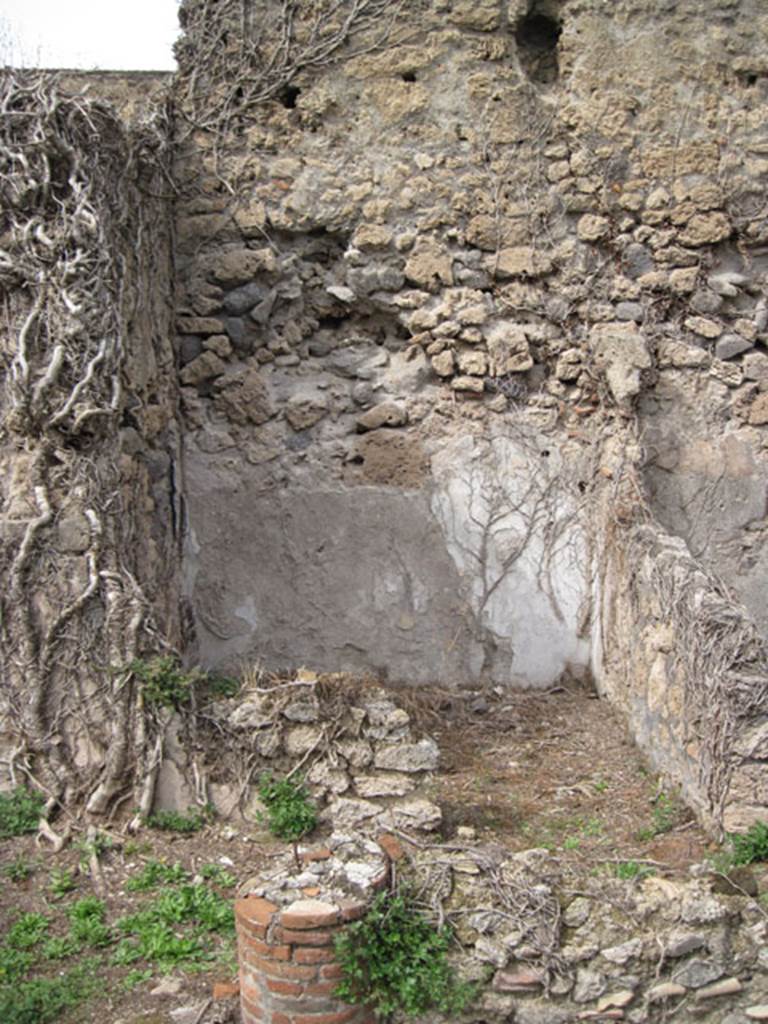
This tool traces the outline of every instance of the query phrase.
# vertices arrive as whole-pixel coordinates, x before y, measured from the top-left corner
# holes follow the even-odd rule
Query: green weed
[[[265,773],[261,777],[259,785],[259,795],[266,808],[266,817],[269,830],[275,837],[288,841],[295,842],[310,833],[317,825],[317,813],[315,805],[311,800],[301,778],[276,780],[269,774]]]
[[[59,976],[51,978],[40,978],[18,981],[13,984],[0,984],[0,1019],[5,1024],[49,1024],[54,1021],[65,1011],[78,1006],[90,996],[98,983],[96,962],[88,961]]]
[[[148,817],[146,823],[149,827],[164,831],[169,831],[190,834],[201,830],[207,823],[211,814],[196,808],[187,813],[164,810],[156,812]]]
[[[119,920],[116,925],[125,937],[119,943],[112,958],[115,964],[130,964],[143,960],[156,965],[162,970],[169,970],[178,965],[190,967],[216,958],[206,937],[212,933],[231,934],[234,929],[234,917],[231,903],[203,885],[184,884],[174,889],[161,889],[151,904],[142,910]],[[192,925],[191,929],[182,935],[178,927],[183,924]]]
[[[184,671],[175,656],[165,655],[146,660],[140,659],[134,660],[129,666],[133,676],[140,682],[145,704],[178,709],[189,704],[191,700],[193,687],[198,678],[197,673]]]
[[[680,802],[676,796],[661,791],[653,798],[652,822],[650,826],[641,828],[636,834],[637,840],[646,841],[671,831],[681,820],[682,810]]]
[[[139,985],[144,983],[152,978],[153,972],[151,968],[145,969],[134,969],[128,972],[122,983],[122,988],[126,991],[130,992]]]
[[[753,824],[745,834],[730,834],[728,838],[733,852],[733,865],[739,866],[768,860],[768,822],[760,821]]]
[[[437,929],[415,909],[403,893],[381,893],[374,900],[366,916],[353,924],[336,940],[335,948],[337,959],[343,971],[343,978],[336,990],[336,995],[347,1002],[369,1004],[378,1017],[389,1017],[398,1010],[409,1016],[418,1016],[433,1008],[442,1013],[459,1013],[476,994],[477,986],[457,981],[453,969],[447,961],[450,933],[447,929]]]
[[[4,876],[17,883],[24,881],[32,875],[34,871],[34,867],[29,863],[23,855],[19,855],[12,861],[3,867],[2,872]]]
[[[170,885],[188,880],[189,874],[179,862],[169,865],[156,860],[150,860],[139,874],[128,880],[125,884],[126,891],[146,891],[160,885]]]
[[[627,881],[634,880],[638,880],[655,874],[655,870],[652,866],[639,863],[633,860],[616,863],[612,868],[613,872],[617,878]]]
[[[48,888],[52,895],[56,898],[61,898],[75,889],[77,885],[73,870],[65,868],[54,868],[51,872]]]
[[[200,872],[201,877],[225,889],[233,888],[237,883],[237,878],[233,875],[222,866],[214,863],[209,863],[201,867]]]
[[[45,936],[49,927],[49,921],[43,914],[29,912],[21,915],[11,927],[6,936],[6,946],[16,950],[26,950],[34,948]]]
[[[64,959],[78,952],[81,947],[79,943],[71,935],[67,936],[48,938],[40,947],[40,955],[42,959],[55,960]]]
[[[103,902],[96,897],[90,896],[77,901],[66,911],[70,924],[70,936],[76,942],[82,945],[94,948],[106,946],[112,942],[112,934],[105,922],[105,908]]]
[[[127,840],[123,847],[123,852],[126,857],[141,856],[149,856],[153,850],[151,842],[147,840]]]
[[[0,946],[0,986],[11,983],[24,976],[36,959],[35,953],[16,949],[6,946]]]
[[[598,818],[591,818],[584,821],[582,821],[580,826],[582,834],[586,837],[595,838],[602,836],[603,832],[603,824]]]
[[[18,787],[11,792],[0,794],[0,840],[36,831],[45,799],[41,794],[23,787]]]

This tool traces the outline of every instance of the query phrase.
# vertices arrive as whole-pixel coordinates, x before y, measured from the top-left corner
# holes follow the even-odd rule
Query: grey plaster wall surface
[[[197,628],[198,656],[205,665],[235,667],[254,662],[294,668],[305,664],[317,669],[361,671],[412,682],[476,683],[480,680],[523,686],[547,686],[568,669],[579,672],[588,660],[587,643],[579,635],[579,618],[585,597],[588,557],[573,502],[563,495],[555,459],[542,470],[542,456],[503,437],[479,442],[468,435],[444,445],[434,459],[434,481],[418,489],[298,482],[294,477],[279,487],[262,472],[246,471],[238,456],[210,455],[189,443],[186,454],[186,486],[189,504],[189,534],[185,576]]]

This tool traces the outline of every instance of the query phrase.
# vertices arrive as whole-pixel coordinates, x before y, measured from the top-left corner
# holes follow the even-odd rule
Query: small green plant
[[[10,984],[0,984],[0,1019],[5,1024],[50,1024],[57,1019],[67,1010],[77,1007],[91,995],[97,984],[97,962],[88,961],[54,978],[34,978]]]
[[[369,1004],[378,1017],[389,1017],[398,1010],[410,1016],[418,1016],[433,1008],[443,1013],[459,1013],[476,994],[476,986],[458,981],[447,957],[451,933],[446,929],[437,929],[414,907],[406,895],[401,893],[379,893],[364,918],[353,924],[336,940],[335,952],[344,975],[335,994],[346,1002]]]
[[[224,699],[231,698],[237,695],[241,688],[241,682],[235,678],[213,674],[210,673],[203,676],[200,683],[206,697],[213,699]]]
[[[152,978],[153,972],[151,968],[145,969],[133,969],[127,973],[122,983],[122,987],[125,991],[130,992],[139,985],[144,983]]]
[[[601,794],[607,791],[609,787],[609,783],[605,780],[601,778],[594,782],[593,786],[596,792]]]
[[[179,862],[169,865],[157,860],[150,860],[139,874],[128,880],[125,884],[126,891],[144,891],[154,888],[159,885],[169,885],[186,881],[189,877],[188,873]]]
[[[27,972],[36,959],[35,954],[29,951],[20,950],[4,944],[0,949],[0,988],[5,985],[13,983]]]
[[[55,898],[61,898],[75,889],[77,885],[73,870],[66,868],[52,868],[48,889]]]
[[[598,818],[590,818],[581,822],[581,832],[586,837],[594,838],[602,836],[603,832],[603,824]]]
[[[768,860],[768,822],[760,821],[754,823],[745,834],[730,834],[728,838],[733,852],[733,865],[739,866]]]
[[[40,948],[40,955],[42,959],[57,960],[66,958],[78,952],[81,948],[79,943],[71,935],[67,936],[59,936],[48,939],[44,942]]]
[[[105,908],[103,902],[94,896],[89,896],[77,901],[68,909],[67,914],[70,924],[70,937],[80,945],[96,948],[106,946],[112,942],[112,934],[105,922]]]
[[[670,831],[679,823],[681,816],[681,804],[675,795],[671,795],[663,791],[659,791],[653,799],[652,822],[650,826],[640,829],[636,834],[638,840],[647,841]]]
[[[653,875],[655,872],[652,866],[639,863],[633,860],[616,863],[613,867],[613,872],[617,878],[625,881],[638,880]]]
[[[563,850],[577,850],[580,846],[580,839],[576,836],[569,836],[564,839],[563,844]]]
[[[202,866],[200,870],[201,877],[225,889],[233,888],[237,884],[237,879],[228,871],[222,866],[214,863],[210,863]]]
[[[12,861],[3,867],[2,872],[4,876],[17,883],[23,882],[33,874],[34,868],[26,859],[23,855],[19,855]]]
[[[18,787],[9,793],[0,794],[0,840],[36,831],[45,801],[44,797],[39,793],[23,787]]]
[[[169,831],[189,834],[200,830],[205,827],[210,817],[210,811],[195,808],[187,813],[165,810],[158,811],[148,817],[146,823],[149,827],[164,831]]]
[[[146,704],[177,709],[190,704],[193,686],[198,681],[198,674],[184,671],[174,655],[163,655],[146,660],[136,659],[130,665],[130,670],[135,678],[140,682],[143,696]]]
[[[266,808],[266,817],[269,830],[275,837],[295,843],[314,829],[317,823],[317,811],[304,786],[302,778],[276,780],[269,774],[264,773],[261,777],[259,785],[259,795]]]
[[[150,841],[146,840],[127,840],[123,847],[123,852],[126,857],[132,857],[137,855],[144,856],[149,856],[152,852],[152,845]]]
[[[129,965],[143,959],[164,971],[181,965],[190,970],[202,966],[216,958],[207,937],[213,933],[230,934],[234,931],[234,917],[231,903],[203,885],[185,884],[173,889],[167,888],[159,891],[150,905],[137,913],[120,919],[116,925],[125,937],[119,942],[112,959],[113,964]],[[180,925],[191,926],[183,934],[180,930]]]
[[[32,912],[21,915],[7,932],[6,939],[6,945],[12,949],[19,950],[28,950],[33,948],[43,940],[49,928],[49,921],[42,914]]]

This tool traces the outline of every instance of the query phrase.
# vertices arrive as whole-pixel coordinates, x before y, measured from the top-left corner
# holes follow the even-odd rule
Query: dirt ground
[[[673,875],[715,850],[674,795],[651,773],[609,707],[581,689],[560,689],[545,694],[451,693],[436,691],[414,697],[400,690],[394,697],[410,712],[418,727],[434,736],[442,750],[442,765],[425,794],[443,807],[443,838],[474,828],[476,838],[518,850],[536,846],[551,849],[576,872],[592,873],[631,863]],[[234,941],[227,937],[216,940],[215,959],[192,972],[176,970],[169,979],[139,963],[146,976],[126,989],[129,967],[110,964],[110,948],[99,950],[97,991],[85,1004],[56,1018],[65,1024],[196,1024],[237,1020],[237,998],[213,999],[215,983],[235,981]],[[240,884],[258,872],[280,847],[259,827],[218,821],[188,836],[145,828],[139,836],[127,837],[116,826],[108,832],[113,846],[101,854],[107,923],[146,905],[153,895],[126,890],[126,883],[152,861],[182,865],[193,878],[206,865],[219,865]],[[69,905],[95,892],[78,838],[58,854],[37,846],[32,835],[0,842],[0,935],[25,912],[40,912],[51,920],[50,935],[62,933]],[[69,871],[75,885],[70,892],[57,893],[56,881]],[[8,867],[21,863],[32,869],[27,878],[13,880]],[[228,887],[217,888],[229,900],[236,892],[231,879]],[[47,970],[63,970],[67,965],[60,961]]]
[[[475,827],[479,837],[498,842],[515,851],[536,846],[550,849],[575,869],[590,871],[605,863],[655,861],[669,872],[682,871],[714,849],[676,794],[651,771],[622,724],[607,704],[583,689],[562,687],[543,695],[534,693],[494,694],[465,698],[455,711],[456,723],[451,723],[451,708],[444,723],[434,723],[432,733],[442,749],[441,771],[434,782],[434,798],[443,808],[448,835],[460,826]]]

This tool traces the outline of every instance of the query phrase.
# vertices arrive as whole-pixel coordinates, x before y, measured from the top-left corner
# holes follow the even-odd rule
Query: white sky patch
[[[179,32],[177,16],[178,0],[0,0],[0,64],[27,67],[116,70],[174,70],[172,45]]]

